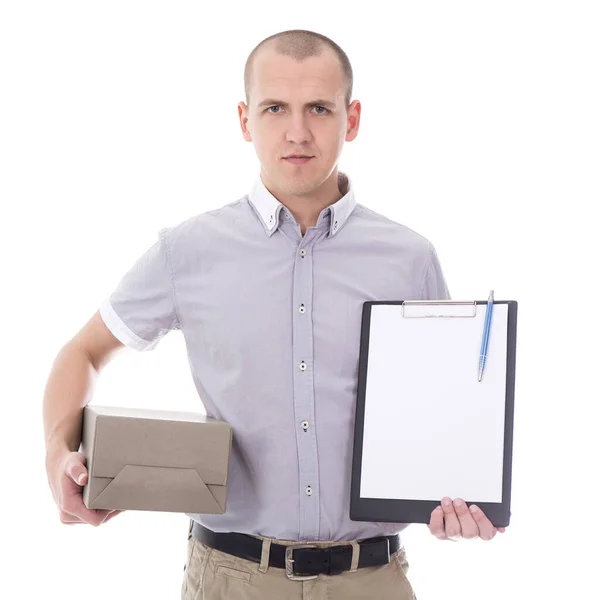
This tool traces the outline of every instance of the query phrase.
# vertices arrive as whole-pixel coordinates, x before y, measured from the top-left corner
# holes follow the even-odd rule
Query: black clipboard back
[[[417,301],[391,300],[389,301],[367,301],[363,303],[360,344],[353,458],[351,474],[350,510],[349,516],[352,521],[368,521],[398,523],[430,523],[431,513],[442,501],[418,500],[373,498],[361,497],[360,492],[364,427],[368,351],[372,307],[378,305],[402,305],[404,317],[415,316],[405,314],[405,310],[413,306],[439,306],[443,308],[453,305],[463,305],[467,313],[474,307],[474,313],[459,316],[475,316],[477,309],[476,305],[487,305],[487,300],[465,301],[444,300],[430,301]],[[507,527],[510,522],[513,435],[517,321],[518,302],[513,300],[494,300],[493,305],[508,304],[508,310],[505,419],[502,490],[502,503],[479,502],[475,499],[465,499],[467,505],[476,504],[496,527]],[[442,309],[441,314],[425,316],[447,317]]]

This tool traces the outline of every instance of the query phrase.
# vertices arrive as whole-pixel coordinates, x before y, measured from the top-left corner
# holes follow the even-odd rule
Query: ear
[[[249,110],[247,106],[243,101],[238,104],[238,113],[241,127],[244,139],[249,142],[252,142],[252,138],[250,132],[248,128],[248,118]]]
[[[361,111],[362,107],[359,100],[354,100],[351,104],[348,109],[348,115],[347,132],[345,140],[348,142],[354,140],[358,134],[360,122]]]

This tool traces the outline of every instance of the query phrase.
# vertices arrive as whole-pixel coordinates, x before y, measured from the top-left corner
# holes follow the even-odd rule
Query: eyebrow
[[[324,99],[316,99],[316,100],[309,102],[305,104],[306,107],[321,106],[334,110],[336,107],[335,103],[333,103]],[[284,107],[289,108],[289,104],[283,101],[278,100],[274,99],[266,99],[258,104],[258,108],[274,105],[280,105]]]

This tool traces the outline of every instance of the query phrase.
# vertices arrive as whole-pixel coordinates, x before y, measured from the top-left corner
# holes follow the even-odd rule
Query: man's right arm
[[[100,524],[111,511],[88,510],[83,503],[78,478],[83,474],[88,475],[83,455],[78,452],[81,440],[82,418],[84,408],[92,398],[97,378],[104,365],[126,346],[112,334],[97,311],[77,335],[62,347],[53,363],[45,389],[43,403],[43,418],[46,454],[46,468],[50,486],[59,509],[61,520],[66,523],[87,522],[95,525]],[[85,477],[81,484],[88,482]]]
[[[83,409],[92,398],[96,380],[103,366],[119,351],[126,348],[112,333],[104,323],[98,310],[75,337],[62,347],[53,364],[45,389],[43,404],[43,415],[46,452],[67,451],[78,451],[81,439],[81,420]]]
[[[84,455],[78,451],[81,443],[83,410],[92,398],[97,378],[107,362],[126,347],[139,351],[151,351],[169,331],[181,328],[176,310],[172,268],[170,262],[169,227],[159,230],[158,239],[139,256],[125,273],[81,331],[63,346],[54,361],[45,389],[43,404],[43,414],[46,455],[46,467],[49,483],[59,510],[61,521],[68,523],[86,522],[97,525],[121,511],[112,511],[88,509],[83,502],[81,486],[88,482]]]

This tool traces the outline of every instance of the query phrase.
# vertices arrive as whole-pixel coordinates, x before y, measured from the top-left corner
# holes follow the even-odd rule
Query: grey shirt
[[[226,514],[186,514],[216,532],[238,532],[294,541],[341,541],[395,533],[408,526],[402,523],[352,521],[348,518],[362,304],[369,300],[450,299],[434,246],[420,234],[357,203],[350,176],[339,171],[338,185],[343,197],[320,212],[316,226],[308,228],[304,236],[290,211],[267,190],[259,175],[249,194],[219,208],[194,216],[174,226],[161,229],[155,242],[122,277],[114,291],[103,302],[99,311],[110,330],[130,349],[151,350],[171,329],[183,332],[194,383],[208,416],[231,423],[233,431]],[[390,473],[389,477],[402,477],[402,473]]]

